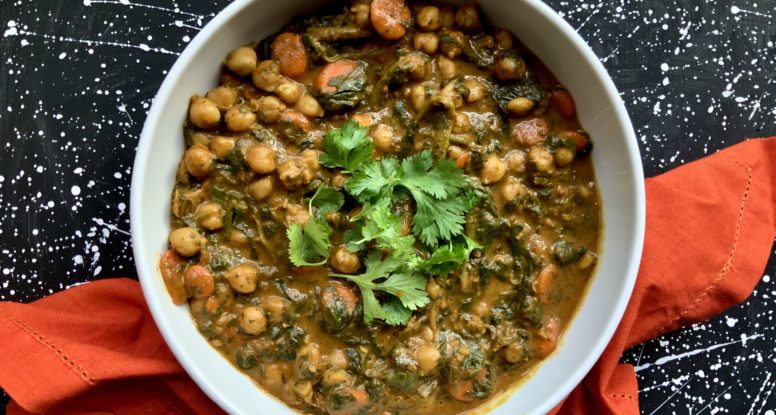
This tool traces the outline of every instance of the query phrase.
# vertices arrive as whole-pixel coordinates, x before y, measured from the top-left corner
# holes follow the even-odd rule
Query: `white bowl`
[[[546,413],[572,390],[596,362],[616,328],[627,304],[636,276],[642,248],[645,214],[645,200],[640,155],[628,115],[611,80],[596,56],[573,29],[546,5],[537,0],[481,0],[479,5],[493,24],[510,30],[546,64],[575,97],[581,123],[594,139],[593,159],[603,204],[603,247],[596,273],[574,319],[563,336],[558,350],[541,364],[532,377],[487,407],[495,414],[523,414]],[[312,12],[322,4],[312,0],[236,0],[208,24],[187,47],[168,74],[150,110],[139,144],[134,166],[131,191],[131,225],[134,256],[145,297],[158,327],[177,359],[207,395],[229,413],[288,414],[294,412],[261,390],[210,346],[196,329],[186,307],[173,305],[158,271],[157,262],[167,246],[171,192],[173,187],[176,167],[184,149],[181,126],[186,116],[189,97],[216,86],[221,63],[227,52],[238,46],[259,40],[277,30],[294,16]]]

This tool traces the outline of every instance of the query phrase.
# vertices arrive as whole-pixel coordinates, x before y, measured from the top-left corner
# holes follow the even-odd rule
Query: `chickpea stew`
[[[344,415],[453,414],[474,409],[529,375],[535,365],[554,351],[595,268],[601,228],[599,200],[591,158],[592,143],[577,121],[574,100],[547,68],[508,31],[489,26],[473,4],[460,7],[398,0],[357,0],[327,14],[296,19],[276,34],[254,45],[239,47],[226,55],[219,85],[202,96],[192,97],[183,132],[186,144],[172,197],[170,248],[160,259],[160,270],[173,302],[188,305],[195,324],[211,345],[266,391],[303,413]]]

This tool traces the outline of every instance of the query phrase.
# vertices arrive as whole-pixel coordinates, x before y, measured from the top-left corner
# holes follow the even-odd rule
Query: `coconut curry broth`
[[[472,409],[527,375],[533,365],[555,349],[558,337],[571,318],[595,265],[599,236],[599,205],[588,138],[576,119],[573,100],[546,68],[507,31],[489,28],[474,8],[410,4],[414,23],[402,1],[373,0],[325,17],[299,19],[254,48],[240,47],[227,55],[220,86],[192,100],[184,132],[187,149],[180,164],[172,204],[170,249],[162,258],[159,266],[174,303],[188,303],[196,325],[209,342],[262,387],[294,408],[311,413],[356,414],[455,413]],[[462,261],[449,272],[423,272],[423,262],[452,241],[428,245],[412,224],[420,203],[401,191],[387,203],[404,239],[414,235],[414,251],[404,272],[421,279],[422,301],[398,323],[379,316],[368,318],[361,287],[346,276],[363,273],[372,255],[386,261],[394,252],[374,241],[356,249],[344,246],[365,205],[346,182],[359,173],[333,167],[323,159],[326,133],[363,131],[374,159],[403,159],[422,155],[466,174],[463,195],[475,195],[465,214],[460,237],[472,242]],[[294,266],[289,243],[290,229],[312,221],[330,232],[320,266]],[[343,202],[325,214],[311,200],[323,186],[343,194]],[[383,305],[402,298],[402,290],[376,294]],[[390,17],[396,13],[405,22],[397,26]]]

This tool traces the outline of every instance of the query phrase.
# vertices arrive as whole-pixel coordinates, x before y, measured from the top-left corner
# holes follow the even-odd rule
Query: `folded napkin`
[[[634,293],[617,332],[597,364],[578,387],[553,411],[562,414],[638,414],[638,390],[633,366],[618,363],[623,350],[651,338],[712,316],[745,299],[761,276],[776,234],[776,139],[748,141],[647,181],[647,228],[644,253]],[[164,342],[152,320],[137,283],[126,278],[87,283],[29,304],[0,302],[0,385],[13,399],[7,410],[8,414],[215,414],[223,412],[200,391],[179,365]]]

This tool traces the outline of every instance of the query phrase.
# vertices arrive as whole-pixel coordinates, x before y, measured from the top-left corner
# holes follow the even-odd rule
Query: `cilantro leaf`
[[[343,168],[345,172],[353,172],[362,164],[371,159],[373,148],[373,143],[367,136],[367,129],[352,121],[347,121],[342,128],[329,130],[322,141],[322,145],[324,152],[320,157],[320,161],[324,166],[332,168],[338,167]]]
[[[328,258],[331,247],[329,236],[332,230],[327,224],[319,222],[311,216],[303,227],[297,223],[293,223],[287,227],[287,235],[289,242],[288,254],[290,262],[296,266],[319,266],[325,264]]]
[[[410,319],[413,311],[403,306],[401,301],[397,297],[391,296],[387,296],[387,299],[381,304],[382,318],[388,325],[405,325]]]
[[[309,199],[309,208],[312,213],[312,207],[316,207],[318,216],[326,215],[325,214],[338,211],[344,204],[344,196],[340,191],[333,187],[322,185],[316,189],[315,194]]]
[[[466,181],[463,171],[457,168],[452,160],[446,159],[438,160],[434,166],[432,153],[428,151],[424,151],[404,160],[401,165],[402,173],[401,185],[412,191],[421,191],[430,195],[438,199],[443,199],[457,195]]]
[[[459,238],[449,244],[438,247],[428,259],[418,264],[417,269],[428,274],[439,276],[444,276],[457,269],[466,261],[467,261],[474,250],[483,248],[478,243],[464,235],[463,241]]]
[[[397,179],[397,171],[399,167],[399,163],[394,158],[385,158],[378,161],[377,160],[364,164],[361,169],[354,173],[352,177],[345,182],[345,189],[362,203],[372,200],[383,194],[390,194]]]
[[[411,311],[428,304],[430,300],[425,290],[426,281],[424,277],[414,273],[407,269],[403,260],[393,255],[383,258],[383,254],[378,250],[372,250],[364,262],[366,269],[364,273],[359,275],[353,275],[332,273],[328,276],[348,279],[357,284],[361,292],[364,309],[364,319],[367,324],[376,319],[384,320],[387,324],[406,324],[411,315]],[[381,304],[374,291],[382,291],[386,297]],[[392,298],[398,299],[399,304],[391,304]],[[400,307],[406,308],[403,312]]]
[[[390,250],[394,257],[407,259],[408,264],[414,261],[412,257],[416,256],[414,249],[415,239],[410,235],[402,235],[403,226],[401,217],[392,213],[389,207],[390,199],[380,199],[376,205],[367,204],[363,205],[361,212],[350,220],[356,222],[356,226],[344,235],[346,246],[353,251],[358,251],[364,248],[367,243],[374,241],[377,247]]]
[[[413,218],[413,232],[420,237],[421,241],[428,246],[435,246],[439,243],[439,239],[450,240],[452,237],[463,234],[463,225],[465,222],[465,215],[467,208],[465,201],[460,198],[455,198],[443,200],[437,200],[418,191],[411,191],[416,202],[417,208],[416,214]]]

